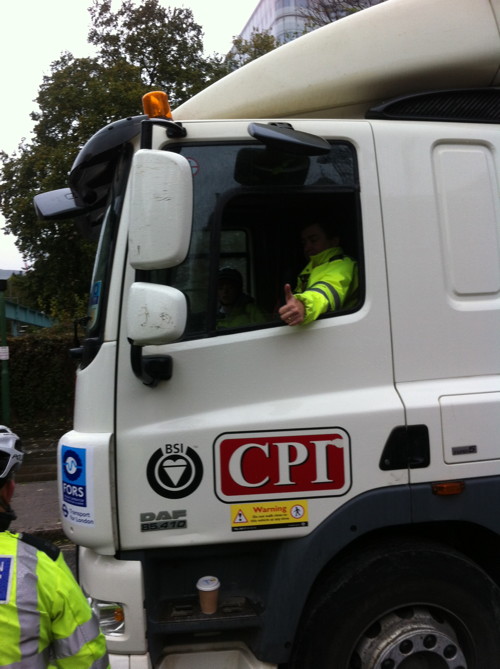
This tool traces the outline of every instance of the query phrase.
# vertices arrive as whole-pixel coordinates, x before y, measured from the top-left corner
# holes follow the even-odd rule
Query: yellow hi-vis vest
[[[0,669],[109,669],[109,663],[104,637],[99,628],[98,623],[85,597],[58,548],[46,541],[37,537],[2,531],[0,535]]]
[[[357,303],[358,277],[357,263],[349,257],[344,255],[341,247],[332,247],[310,257],[310,261],[298,277],[297,285],[294,291],[294,296],[304,304],[305,311],[303,324],[307,324],[315,320],[322,314],[338,310],[342,308],[350,308]]]

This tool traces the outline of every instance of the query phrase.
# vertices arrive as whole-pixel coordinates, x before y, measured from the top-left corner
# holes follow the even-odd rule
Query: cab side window
[[[281,325],[280,308],[285,302],[285,284],[290,284],[292,291],[302,291],[307,287],[328,297],[323,318],[358,308],[361,299],[359,259],[363,257],[359,241],[358,219],[356,215],[357,193],[298,193],[278,189],[271,193],[255,193],[251,203],[246,196],[233,198],[225,207],[220,233],[221,247],[219,266],[220,287],[228,293],[232,269],[234,279],[232,296],[241,295],[240,307],[244,304],[253,304],[256,308],[249,308],[245,317],[225,323],[234,328]],[[315,238],[319,222],[331,222],[331,229],[318,252],[309,245],[318,242]],[[229,242],[238,231],[245,244],[245,254],[229,253],[225,240]],[[334,261],[333,272],[324,265],[309,278],[311,256],[314,263]],[[227,294],[222,296],[228,312],[230,299]],[[331,287],[330,279],[337,282],[337,274],[339,283]]]
[[[319,276],[314,289],[327,295],[328,304],[321,312],[320,318],[336,316],[360,307],[363,297],[362,231],[355,149],[345,141],[331,142],[331,154],[318,156],[295,156],[254,143],[243,144],[183,146],[177,148],[197,167],[194,176],[194,213],[192,237],[188,257],[181,265],[149,279],[168,283],[183,291],[188,302],[188,321],[184,338],[195,338],[234,334],[251,329],[281,327],[280,309],[285,301],[284,285],[289,283],[295,291],[311,258],[303,238],[304,227],[326,221],[335,224],[335,240],[330,243],[334,255],[349,257],[355,269],[356,287],[347,301],[333,278]]]

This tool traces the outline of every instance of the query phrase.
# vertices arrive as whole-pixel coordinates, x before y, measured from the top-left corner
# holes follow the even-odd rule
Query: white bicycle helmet
[[[0,425],[0,481],[8,477],[11,472],[16,470],[21,464],[23,460],[23,453],[21,447],[21,441],[18,436],[14,433],[7,426]]]

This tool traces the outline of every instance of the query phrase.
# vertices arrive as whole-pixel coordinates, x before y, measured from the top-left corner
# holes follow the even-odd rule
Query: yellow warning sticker
[[[304,527],[308,525],[308,511],[307,500],[287,500],[287,501],[260,503],[251,503],[231,505],[231,528],[233,532],[241,531],[271,529],[297,526]]]

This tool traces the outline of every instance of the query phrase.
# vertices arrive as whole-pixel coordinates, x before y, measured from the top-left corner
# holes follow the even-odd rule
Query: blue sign
[[[93,285],[90,302],[91,306],[97,306],[99,303],[100,298],[101,294],[102,282],[98,281]]]
[[[76,506],[83,507],[87,506],[86,457],[86,449],[62,446],[61,451],[62,493],[64,502]]]
[[[8,602],[9,593],[10,589],[10,582],[12,574],[12,564],[13,558],[10,556],[0,556],[0,604]]]

